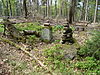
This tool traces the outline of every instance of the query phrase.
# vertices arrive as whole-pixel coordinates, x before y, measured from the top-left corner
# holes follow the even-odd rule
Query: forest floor
[[[51,75],[51,74],[46,72],[38,63],[29,56],[19,49],[12,45],[0,39],[0,75]],[[28,39],[27,43],[15,43],[17,44],[21,46],[21,47],[25,47],[29,53],[30,53],[34,56],[35,55],[38,59],[40,61],[44,64],[45,64],[45,56],[43,55],[43,51],[47,49],[50,49],[51,47],[55,47],[55,45],[59,45],[61,46],[63,50],[65,50],[66,53],[75,53],[77,52],[77,48],[79,48],[79,44],[82,45],[87,38],[87,36],[85,32],[78,33],[74,33],[73,35],[76,40],[77,40],[77,44],[71,45],[63,45],[59,43],[60,37],[61,36],[59,31],[58,31],[54,33],[55,39],[56,40],[52,43],[48,44],[43,42],[38,39],[40,38],[36,38],[35,37],[35,41],[31,39],[34,39],[34,38],[33,36],[30,40],[29,36]],[[21,30],[21,28],[26,29],[26,28],[28,29],[27,27],[29,27],[30,30],[32,27],[34,31],[34,27],[27,26],[26,25],[29,25],[27,24],[25,25],[25,22],[24,24],[18,24],[20,25],[15,27],[19,27],[19,30]],[[6,38],[6,39],[11,41],[11,39],[4,37],[2,33],[0,33],[0,38]],[[54,72],[54,75],[61,75],[63,74],[59,73]],[[36,27],[35,29],[37,30],[40,29]]]
[[[40,65],[36,62],[34,61],[36,60],[32,60],[32,58],[19,49],[15,47],[8,43],[1,40],[0,41],[0,75],[41,75],[39,74],[44,75],[50,75],[44,72],[46,71],[43,70],[38,71],[38,67],[40,67]],[[31,45],[31,51],[29,51],[31,54],[35,55],[38,59],[39,60],[43,62],[44,64],[45,60],[44,62],[45,57],[42,55],[43,50],[48,49],[56,45],[56,44],[60,44],[58,43],[47,44],[43,42],[41,42],[36,44],[33,46],[33,49]],[[66,53],[72,52],[69,50],[74,50],[72,51],[76,52],[74,51],[75,47],[71,46],[67,49],[68,52]],[[21,44],[23,43],[17,45],[24,46],[27,44]],[[29,45],[26,46],[30,47]],[[66,50],[66,48],[63,44],[64,47],[63,48],[65,47]],[[10,40],[7,38],[6,38],[6,39]],[[40,68],[42,69],[42,67]]]

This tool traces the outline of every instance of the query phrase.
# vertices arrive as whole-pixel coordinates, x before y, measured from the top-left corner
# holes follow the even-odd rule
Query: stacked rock
[[[72,29],[69,27],[69,23],[64,23],[64,27],[63,32],[62,39],[61,43],[63,44],[67,43],[68,44],[73,44],[74,42],[72,34],[73,35]]]

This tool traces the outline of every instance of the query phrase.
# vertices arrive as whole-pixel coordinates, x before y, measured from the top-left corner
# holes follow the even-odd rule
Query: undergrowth
[[[63,58],[64,58],[64,49],[63,51],[60,44],[59,44],[57,45],[56,45],[48,49],[44,50],[44,54],[46,58],[46,63],[44,64],[48,65],[51,70],[57,70],[63,73],[65,73],[67,69],[66,67],[66,63]]]
[[[86,57],[87,56],[93,57],[97,59],[100,59],[100,31],[95,31],[97,32],[93,32],[92,38],[86,41],[85,46],[84,44],[78,52],[79,55],[82,56]]]
[[[99,75],[100,73],[99,69],[100,71],[100,61],[96,59],[93,57],[79,58],[72,60],[66,59],[64,58],[64,54],[65,54],[63,49],[63,45],[59,44],[56,44],[56,45],[50,48],[44,50],[43,56],[44,55],[46,59],[45,60],[45,64],[48,65],[49,69],[53,71],[51,72],[54,72],[55,73],[56,71],[56,75],[58,74],[63,75],[68,75],[66,74],[73,75],[83,75],[81,74],[86,75],[91,75],[91,74],[95,75]]]
[[[4,27],[1,23],[0,25],[0,32],[3,32],[4,31]]]
[[[100,61],[95,59],[96,58],[90,57],[85,57],[87,58],[83,58],[83,60],[77,61],[75,64],[75,66],[78,70],[83,71],[84,74],[87,75],[99,75],[100,73]]]
[[[35,23],[22,23],[14,25],[21,31],[26,30],[31,30],[35,31],[40,32],[42,28],[42,26],[40,26],[38,22],[33,22]]]

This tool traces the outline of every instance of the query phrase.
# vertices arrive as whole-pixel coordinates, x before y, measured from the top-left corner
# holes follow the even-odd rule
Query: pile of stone
[[[72,29],[70,28],[68,23],[64,23],[64,27],[63,32],[61,43],[63,44],[67,43],[68,44],[73,44],[74,42],[72,34],[73,35]]]

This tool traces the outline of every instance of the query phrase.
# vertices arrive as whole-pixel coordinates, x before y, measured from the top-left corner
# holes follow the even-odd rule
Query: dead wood
[[[30,30],[23,30],[25,36],[26,35],[37,35],[35,36],[40,37],[40,34],[38,32]]]

